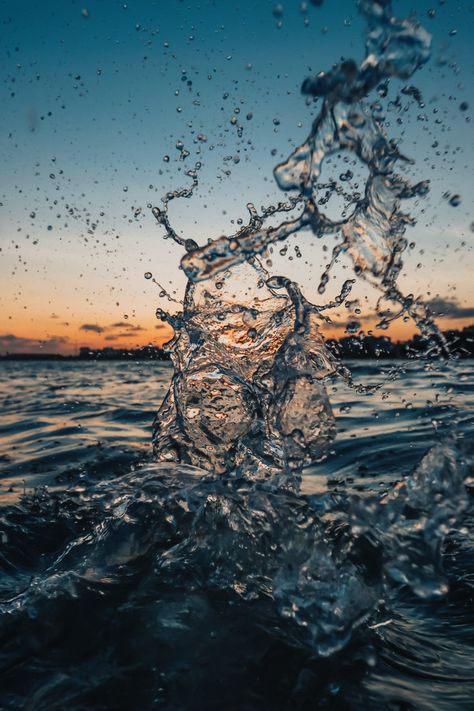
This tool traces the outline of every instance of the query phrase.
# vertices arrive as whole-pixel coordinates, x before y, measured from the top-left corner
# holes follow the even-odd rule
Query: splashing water
[[[355,626],[368,615],[394,580],[409,585],[419,596],[442,595],[447,587],[439,572],[440,544],[465,507],[463,476],[454,444],[440,446],[428,454],[412,477],[382,499],[318,502],[315,511],[298,497],[299,476],[302,466],[320,461],[335,435],[335,423],[325,386],[329,379],[341,375],[351,385],[351,377],[325,345],[320,329],[324,310],[344,303],[355,280],[346,281],[337,300],[321,307],[307,302],[297,285],[284,277],[269,277],[258,258],[269,246],[307,227],[319,238],[332,234],[341,236],[330,264],[321,277],[318,293],[324,294],[331,267],[343,251],[351,257],[356,277],[369,281],[382,293],[376,309],[386,323],[383,303],[395,303],[399,308],[391,320],[409,315],[438,355],[447,347],[426,306],[412,295],[404,296],[397,286],[410,216],[401,210],[402,200],[427,193],[428,180],[412,186],[396,172],[397,165],[408,160],[399,153],[395,142],[389,139],[366,95],[392,77],[407,79],[429,58],[430,37],[419,25],[392,17],[391,2],[362,0],[359,7],[367,22],[366,57],[359,67],[350,60],[303,82],[303,93],[324,99],[308,139],[273,171],[280,189],[297,193],[288,201],[258,212],[249,204],[250,222],[231,237],[221,237],[201,247],[176,235],[166,215],[170,198],[191,196],[197,184],[196,171],[189,171],[193,186],[165,196],[163,210],[152,211],[169,236],[187,249],[181,264],[188,278],[183,314],[172,316],[159,309],[156,316],[171,323],[176,334],[169,347],[175,370],[172,385],[155,419],[154,450],[158,461],[192,464],[214,475],[225,475],[201,501],[190,537],[166,555],[166,570],[206,563],[205,579],[221,589],[232,589],[246,599],[267,595],[273,600],[280,623],[271,622],[287,638],[327,655],[346,642]],[[355,199],[352,215],[338,221],[331,220],[318,208],[318,184],[324,159],[341,150],[351,152],[369,169],[364,195]],[[370,586],[357,563],[359,545],[380,552],[379,567]],[[344,545],[327,539],[327,515],[346,529]],[[298,215],[275,226],[263,227],[268,217],[297,210]]]
[[[170,198],[191,197],[198,180],[196,170],[187,172],[194,184],[163,198],[164,210],[152,209],[168,236],[187,249],[181,265],[189,280],[183,315],[169,318],[160,308],[156,315],[171,322],[177,333],[170,349],[176,372],[171,390],[156,418],[155,451],[158,458],[210,465],[218,472],[229,471],[240,465],[269,473],[272,466],[295,468],[316,460],[332,437],[334,424],[324,387],[324,379],[339,370],[319,335],[318,320],[322,308],[307,303],[295,283],[275,276],[259,286],[268,293],[239,302],[235,295],[242,275],[234,269],[246,262],[258,270],[258,256],[271,245],[308,226],[318,238],[335,233],[342,237],[320,282],[319,293],[324,294],[331,268],[342,251],[350,255],[357,276],[374,284],[382,293],[376,308],[381,316],[383,302],[397,303],[398,311],[390,320],[410,315],[432,347],[440,352],[447,347],[426,306],[412,295],[404,296],[396,286],[407,242],[404,235],[411,218],[400,210],[401,200],[428,192],[428,180],[412,186],[395,171],[398,162],[407,160],[399,152],[394,141],[387,138],[373,108],[363,102],[370,91],[393,76],[407,80],[430,56],[430,38],[423,28],[392,16],[390,1],[362,1],[359,7],[367,22],[365,60],[358,66],[350,60],[303,82],[303,92],[324,101],[307,140],[292,153],[288,160],[275,168],[275,177],[281,190],[298,192],[289,202],[264,210],[261,215],[249,204],[250,222],[232,237],[221,237],[200,248],[194,241],[180,239],[169,223],[167,210]],[[364,195],[355,201],[353,213],[345,220],[333,221],[319,211],[317,189],[324,159],[340,150],[350,151],[370,169]],[[302,205],[300,215],[275,227],[263,228],[264,220],[280,212],[290,211]],[[276,299],[275,287],[287,291]]]
[[[324,344],[316,318],[318,314],[303,298],[296,284],[281,278],[269,279],[256,296],[247,295],[243,304],[243,297],[232,293],[244,268],[224,274],[218,283],[188,286],[183,317],[169,317],[177,334],[170,348],[175,368],[172,386],[157,415],[155,426],[154,447],[158,459],[183,461],[221,473],[237,470],[253,478],[300,468],[303,463],[317,460],[333,436],[334,420],[323,384],[323,379],[336,371],[337,363]]]
[[[153,441],[156,463],[77,492],[67,500],[78,536],[40,574],[0,604],[0,614],[6,625],[22,624],[23,617],[42,620],[52,600],[76,600],[88,595],[116,595],[124,610],[159,598],[162,623],[159,644],[172,649],[172,633],[179,636],[189,615],[203,627],[210,613],[204,595],[225,595],[235,605],[244,605],[245,617],[271,637],[315,656],[326,657],[346,646],[356,629],[389,607],[400,584],[406,586],[422,599],[436,598],[447,593],[447,581],[440,562],[442,546],[468,506],[465,483],[470,461],[452,436],[427,453],[412,475],[380,497],[327,491],[304,497],[299,490],[302,467],[322,461],[335,436],[335,421],[326,387],[336,377],[352,384],[351,375],[326,346],[321,330],[326,311],[345,302],[355,280],[347,280],[335,301],[321,305],[311,304],[292,280],[268,275],[258,259],[268,246],[308,227],[319,238],[335,234],[341,239],[319,284],[319,294],[324,294],[331,267],[343,251],[351,257],[356,277],[372,283],[381,293],[378,312],[386,320],[383,304],[390,301],[399,307],[392,319],[410,316],[435,351],[444,353],[446,346],[426,306],[412,295],[403,296],[397,285],[406,246],[405,231],[412,219],[401,210],[402,200],[427,193],[427,180],[412,186],[396,172],[398,164],[407,161],[385,133],[367,94],[391,78],[407,79],[429,59],[430,39],[425,30],[410,21],[393,18],[389,0],[361,0],[359,7],[366,20],[366,56],[360,66],[350,60],[303,82],[303,93],[323,100],[307,140],[274,170],[280,189],[295,193],[287,201],[258,212],[249,204],[250,223],[231,236],[222,237],[201,247],[173,231],[167,209],[173,198],[192,198],[200,165],[188,173],[193,185],[166,195],[161,209],[153,208],[154,217],[186,252],[181,264],[188,278],[182,313],[170,315],[159,308],[156,316],[170,323],[176,335],[168,346],[175,370],[171,385],[155,419]],[[320,210],[317,188],[324,159],[341,149],[350,152],[367,166],[369,173],[363,195],[354,200],[352,215],[335,222]],[[61,518],[46,496],[22,504],[61,524]],[[265,227],[266,220],[284,213],[291,217],[277,226]]]

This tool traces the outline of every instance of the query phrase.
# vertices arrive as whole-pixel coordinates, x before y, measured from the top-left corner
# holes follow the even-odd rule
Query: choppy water
[[[473,509],[461,479],[472,482],[467,466],[473,430],[472,362],[435,365],[406,364],[406,374],[379,393],[362,398],[340,379],[328,384],[338,435],[326,460],[304,471],[301,493],[263,483],[210,478],[207,472],[182,464],[152,462],[151,422],[172,376],[168,363],[0,363],[2,474],[0,483],[1,709],[289,709],[470,709],[474,687],[473,596],[474,592]],[[357,382],[370,383],[380,377],[380,362],[349,363]],[[438,445],[457,419],[457,443]],[[410,490],[393,486],[405,476],[416,485]]]

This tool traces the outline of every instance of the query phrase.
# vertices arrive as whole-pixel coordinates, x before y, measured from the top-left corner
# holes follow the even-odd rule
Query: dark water
[[[404,365],[406,372],[380,394],[362,397],[338,380],[327,386],[336,418],[337,436],[327,460],[304,472],[301,492],[214,480],[197,468],[151,461],[152,418],[170,382],[171,366],[157,363],[1,362],[0,367],[1,394],[0,567],[0,709],[67,709],[471,709],[474,690],[474,571],[472,502],[466,498],[464,484],[473,485],[468,469],[473,428],[472,362]],[[371,384],[394,364],[365,362],[350,364],[355,380]],[[383,495],[405,476],[408,483],[382,507]]]

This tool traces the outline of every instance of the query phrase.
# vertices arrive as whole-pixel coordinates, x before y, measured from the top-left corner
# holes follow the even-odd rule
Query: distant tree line
[[[376,336],[356,335],[327,340],[327,345],[338,357],[350,359],[405,358],[412,358],[422,355],[439,355],[439,343],[436,339],[428,340],[417,333],[412,339],[404,342],[394,342],[387,336]],[[450,354],[463,358],[469,358],[474,356],[474,324],[459,330],[448,330],[442,332],[448,344]]]
[[[440,350],[435,340],[430,341],[418,334],[408,341],[404,342],[394,342],[387,336],[369,336],[361,334],[348,336],[337,339],[328,339],[326,343],[331,351],[341,358],[352,359],[367,359],[414,358],[420,355],[435,356],[439,354]],[[81,347],[78,354],[74,356],[67,356],[51,353],[12,353],[0,357],[5,360],[101,360],[148,360],[169,361],[171,356],[161,348],[151,345],[133,349],[108,347],[97,349],[91,349],[87,347]],[[450,353],[461,358],[467,358],[474,357],[474,324],[459,330],[446,330],[443,334],[449,346]]]

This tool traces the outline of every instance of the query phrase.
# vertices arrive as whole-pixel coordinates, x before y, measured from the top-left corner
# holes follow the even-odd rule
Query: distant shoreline
[[[19,353],[17,354],[12,354],[0,355],[0,361],[66,361],[92,362],[103,361],[134,361],[138,360],[147,361],[171,362],[170,357],[162,357],[140,356],[133,355],[127,356],[104,356],[84,357],[77,355],[66,355],[50,353],[46,354],[36,353]]]
[[[439,357],[439,343],[431,342],[417,334],[411,340],[404,342],[394,342],[387,336],[350,335],[337,339],[326,339],[326,346],[340,359],[381,360],[394,360],[413,359],[419,356],[434,358]],[[120,349],[109,347],[98,349],[91,349],[87,347],[81,347],[78,354],[70,355],[37,352],[25,353],[8,353],[0,356],[0,361],[79,361],[83,362],[116,361],[153,361],[170,362],[170,354],[158,347],[150,345],[133,349]],[[474,324],[459,330],[451,330],[442,332],[452,355],[462,359],[474,358]]]
[[[60,354],[49,354],[45,355],[37,354],[14,354],[10,355],[0,356],[0,362],[83,362],[138,362],[152,362],[171,363],[171,358],[148,358],[126,357],[101,357],[85,359],[78,356],[64,356]],[[376,360],[395,361],[416,359],[415,354],[407,355],[389,355],[385,354],[379,355],[358,355],[352,354],[341,356],[341,360],[364,360],[371,361]],[[455,355],[463,360],[470,360],[474,358],[474,354],[460,355],[456,353]],[[424,355],[422,353],[417,355]]]

